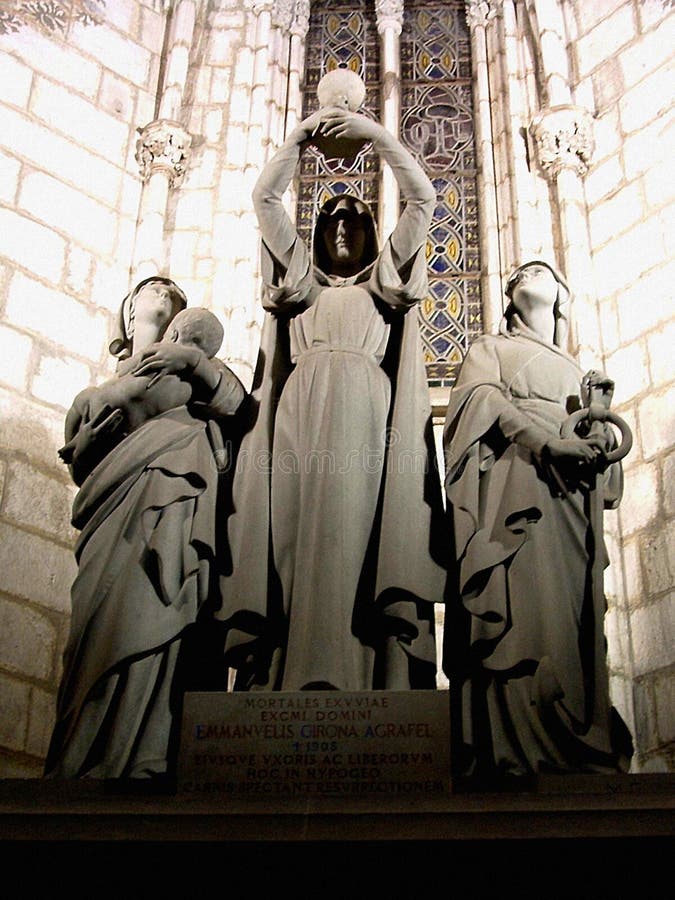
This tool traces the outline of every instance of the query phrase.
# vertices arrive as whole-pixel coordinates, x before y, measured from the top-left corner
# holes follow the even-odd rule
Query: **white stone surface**
[[[101,358],[107,335],[107,321],[102,313],[90,309],[59,291],[55,291],[20,273],[16,273],[11,282],[6,307],[7,320],[16,325],[33,331],[81,356],[97,361]]]
[[[630,469],[624,473],[624,492],[620,510],[622,529],[624,536],[633,534],[650,524],[658,512],[658,473],[654,466],[647,464],[641,464]]]
[[[599,62],[607,59],[621,47],[634,38],[636,34],[636,25],[631,3],[623,3],[618,9],[610,14],[604,15],[594,23],[594,27],[584,36],[580,37],[576,44],[576,52],[581,76],[589,72],[597,66]],[[601,6],[594,0],[593,7]],[[592,4],[583,4],[584,8]]]
[[[30,93],[33,74],[32,69],[13,57],[0,51],[0,82],[3,86],[2,93],[2,103],[24,108],[27,104]]]
[[[71,542],[76,538],[76,533],[70,524],[70,515],[74,490],[71,486],[44,473],[33,466],[19,459],[9,461],[2,511],[5,519],[19,525],[39,532],[65,542]]]
[[[4,451],[3,455],[8,458],[17,453],[23,458],[34,461],[39,467],[48,469],[61,466],[56,453],[63,442],[63,413],[33,401],[26,400],[14,390],[0,388],[0,450]]]
[[[605,367],[607,371],[616,382],[616,387],[614,397],[614,405],[617,406],[631,399],[649,387],[649,376],[648,361],[645,347],[641,344],[637,343],[629,345],[618,350],[607,358]]]
[[[114,246],[116,231],[116,217],[111,210],[60,181],[48,175],[35,172],[24,178],[19,195],[19,205],[33,216],[47,224],[53,224],[60,232],[70,235],[83,246],[101,255],[110,255]],[[58,210],[58,215],[55,220],[54,210]]]
[[[634,611],[631,617],[631,628],[635,657],[635,674],[639,676],[668,666],[675,661],[675,647],[671,638],[675,631],[675,594],[669,596]]]
[[[75,89],[79,94],[93,99],[97,94],[101,73],[101,68],[96,57],[84,57],[66,44],[51,39],[37,30],[25,29],[12,37],[11,46],[12,52],[18,55],[28,67],[50,78],[55,82]]]
[[[58,405],[65,411],[69,408],[76,394],[89,385],[91,381],[91,372],[88,366],[80,361],[65,357],[43,356],[39,362],[37,371],[32,380],[30,389],[32,394],[38,399],[48,403]]]
[[[33,345],[33,341],[29,336],[9,327],[0,324],[0,380],[11,386],[20,390],[26,389]]]
[[[668,390],[650,395],[642,400],[638,408],[639,423],[643,454],[646,459],[652,458],[656,454],[675,446],[675,385]]]
[[[14,673],[41,680],[45,680],[51,675],[53,659],[57,635],[53,626],[44,615],[0,596],[0,664]]]
[[[102,26],[91,28],[75,23],[70,34],[70,41],[89,57],[96,59],[103,65],[139,86],[143,86],[149,76],[151,59],[151,53],[140,45],[130,40],[128,36]],[[155,49],[159,53],[159,47]]]
[[[0,207],[0,235],[2,235],[0,253],[23,268],[30,270],[55,284],[60,282],[65,261],[66,243],[63,238],[46,226],[34,221],[26,216]]]
[[[3,127],[0,131],[0,142],[18,156],[22,157],[41,169],[54,172],[63,180],[75,186],[84,193],[101,200],[113,207],[117,206],[121,173],[120,169],[105,160],[73,142],[68,137],[51,132],[44,124],[31,119],[13,110],[6,109],[2,111]]]
[[[94,104],[55,84],[42,78],[38,78],[33,90],[30,107],[31,112],[55,130],[67,136],[112,162],[121,165],[124,159],[130,132],[129,124],[108,113]]]
[[[57,612],[70,612],[70,587],[77,572],[77,568],[72,550],[37,535],[22,530],[0,521],[0,559],[3,576],[3,591],[21,599],[26,599]],[[30,559],[30,565],[18,564]]]
[[[625,93],[619,104],[621,122],[624,133],[628,134],[647,125],[655,119],[665,113],[674,103],[672,87],[675,76],[675,65],[670,63],[653,72],[638,85]]]
[[[663,593],[672,587],[675,576],[675,545],[673,541],[675,534],[675,523],[671,522],[668,526],[640,537],[640,552],[646,590],[645,596],[655,596]]]

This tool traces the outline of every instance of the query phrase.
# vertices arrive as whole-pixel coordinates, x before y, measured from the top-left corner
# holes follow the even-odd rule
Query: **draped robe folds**
[[[295,690],[313,686],[346,690],[435,688],[434,603],[442,600],[445,577],[442,507],[432,438],[429,402],[414,305],[426,292],[426,264],[421,247],[402,276],[395,267],[389,242],[374,263],[350,279],[333,278],[312,266],[305,244],[297,238],[285,270],[263,243],[262,264],[266,313],[253,394],[252,423],[240,450],[234,484],[234,509],[228,534],[236,567],[225,583],[221,617],[228,625],[227,658],[238,671],[238,687]]]
[[[456,705],[453,757],[455,774],[522,774],[563,771],[615,771],[626,768],[632,752],[630,737],[616,710],[610,708],[605,658],[594,653],[603,629],[604,597],[594,597],[591,570],[596,552],[606,566],[603,535],[591,533],[588,479],[554,472],[542,451],[548,439],[560,436],[560,425],[580,405],[581,370],[564,351],[536,337],[516,316],[510,329],[503,323],[499,335],[479,338],[469,351],[452,395],[445,424],[446,492],[455,534],[456,567],[454,585],[460,601],[446,612],[445,666]],[[606,508],[618,506],[622,487],[621,465],[615,462],[598,480]]]
[[[219,494],[219,471],[224,465],[224,443],[215,420],[233,416],[245,396],[237,378],[221,364],[221,381],[209,403],[182,403],[185,393],[176,376],[164,375],[156,384],[165,400],[173,394],[180,405],[166,409],[139,426],[109,451],[84,480],[73,505],[73,523],[81,532],[76,547],[78,573],[72,588],[72,618],[58,700],[57,719],[47,759],[46,775],[62,777],[136,778],[166,774],[177,699],[175,677],[183,635],[196,620],[211,591],[218,589],[217,507]],[[93,388],[80,403],[83,424],[94,416],[101,399]]]

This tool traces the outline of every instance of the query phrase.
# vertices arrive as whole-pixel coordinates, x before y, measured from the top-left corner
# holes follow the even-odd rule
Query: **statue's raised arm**
[[[268,468],[239,465],[234,486],[235,513],[230,521],[233,571],[225,586],[221,617],[229,624],[226,657],[237,673],[237,688],[370,690],[435,687],[434,603],[442,600],[445,574],[438,548],[445,542],[432,534],[432,519],[440,523],[442,506],[431,435],[429,399],[414,306],[428,294],[424,243],[435,200],[432,185],[406,149],[375,120],[334,104],[301,121],[263,170],[253,193],[262,238],[261,261],[265,315],[254,395],[255,423],[242,445],[241,461],[268,459]],[[311,249],[304,245],[281,202],[306,145],[335,152],[369,141],[393,169],[407,205],[393,234],[380,251],[372,213],[361,197],[337,192],[317,210]]]

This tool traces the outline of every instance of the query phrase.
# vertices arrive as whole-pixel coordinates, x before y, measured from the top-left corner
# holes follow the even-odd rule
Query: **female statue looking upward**
[[[100,386],[88,388],[76,397],[66,419],[66,446],[60,451],[80,489],[73,506],[73,524],[81,531],[76,547],[78,574],[72,588],[72,619],[58,701],[57,718],[46,765],[46,775],[65,777],[140,778],[166,775],[173,760],[180,693],[176,675],[182,640],[212,592],[218,590],[217,515],[222,438],[218,425],[230,420],[244,399],[244,390],[236,376],[213,356],[222,341],[222,327],[207,310],[186,309],[186,296],[172,280],[158,276],[141,281],[121,304],[118,332],[109,349],[120,361],[115,377]]]
[[[610,706],[603,635],[604,595],[591,570],[606,563],[602,531],[588,514],[592,491],[602,490],[606,507],[615,507],[620,501],[622,482],[620,463],[607,464],[614,436],[605,424],[584,434],[561,437],[561,427],[571,413],[581,410],[588,390],[599,392],[601,408],[608,410],[614,385],[596,372],[586,377],[565,350],[567,287],[558,273],[545,263],[533,260],[515,271],[505,286],[509,302],[498,335],[486,335],[473,342],[450,398],[445,427],[446,492],[455,535],[457,600],[448,599],[444,657],[453,700],[453,766],[455,775],[515,775],[570,771],[613,771],[626,768],[632,752],[630,737],[617,712]]]

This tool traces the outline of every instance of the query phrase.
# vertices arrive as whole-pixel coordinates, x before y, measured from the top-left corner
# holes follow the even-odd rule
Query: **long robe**
[[[630,735],[609,701],[605,656],[596,652],[603,640],[604,596],[595,596],[591,571],[594,561],[607,565],[602,534],[594,534],[589,521],[590,473],[548,464],[542,448],[551,437],[560,437],[560,426],[570,413],[581,407],[581,369],[561,348],[542,341],[515,316],[508,327],[504,321],[499,335],[479,337],[468,353],[449,403],[445,431],[447,499],[454,530],[457,565],[453,582],[457,597],[446,613],[445,665],[455,706],[453,726],[453,765],[456,775],[525,774],[566,771],[615,771],[626,767],[632,751]],[[618,505],[623,484],[619,462],[597,478],[607,508]]]
[[[238,687],[295,690],[311,687],[353,690],[435,687],[434,602],[442,602],[445,570],[442,506],[432,437],[429,401],[414,306],[426,294],[426,264],[421,247],[402,276],[394,266],[389,242],[373,264],[349,279],[331,278],[312,265],[305,245],[297,239],[286,271],[263,244],[263,272],[266,315],[254,388],[251,429],[240,450],[234,485],[234,513],[230,520],[229,536],[235,568],[225,585],[221,617],[230,627],[226,656],[238,672]]]
[[[112,447],[84,480],[74,502],[72,522],[81,532],[75,549],[79,572],[72,587],[72,618],[58,700],[57,717],[46,764],[45,774],[55,777],[135,778],[163,775],[169,770],[176,736],[173,730],[179,702],[176,675],[182,639],[219,583],[217,511],[224,446],[216,421],[234,415],[245,395],[237,378],[223,366],[220,383],[209,403],[184,404],[184,387],[176,376],[163,376],[153,388],[168,406],[173,395],[177,405],[153,416]],[[100,400],[94,388],[77,398],[82,424],[94,417]]]

